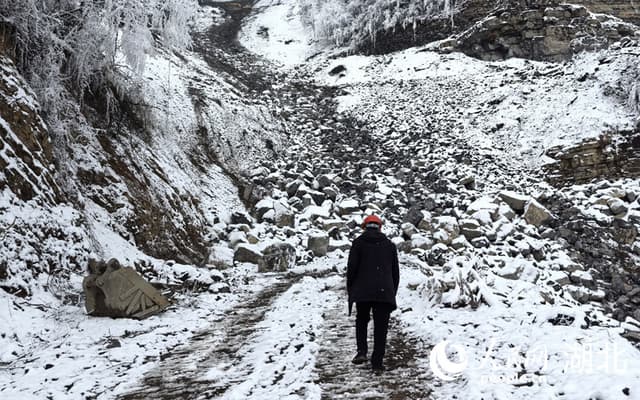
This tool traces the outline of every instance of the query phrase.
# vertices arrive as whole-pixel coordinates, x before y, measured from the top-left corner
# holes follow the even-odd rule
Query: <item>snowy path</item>
[[[402,332],[399,322],[393,318],[389,336],[386,363],[388,370],[383,376],[374,376],[368,368],[355,366],[350,362],[355,345],[354,332],[354,317],[347,317],[343,288],[343,277],[337,274],[313,277],[306,275],[284,276],[278,283],[266,288],[252,299],[212,322],[211,327],[195,335],[192,340],[165,356],[154,369],[145,375],[138,387],[120,397],[124,400],[145,399],[209,399],[214,398],[237,399],[255,398],[374,399],[430,399],[429,376],[425,361],[429,347]],[[315,133],[323,127],[331,127],[331,135],[325,136],[318,145],[318,162],[330,166],[334,158],[350,153],[349,147],[358,142],[376,152],[377,140],[371,137],[368,130],[353,125],[354,120],[340,121],[335,118],[335,88],[309,85],[309,76],[286,76],[269,62],[248,51],[235,40],[235,35],[247,13],[247,1],[229,4],[201,0],[202,5],[224,7],[230,18],[196,37],[195,49],[213,69],[225,72],[246,90],[260,93],[260,101],[291,124],[307,142],[320,139]],[[261,93],[269,87],[271,93]],[[346,130],[350,135],[338,135]],[[355,160],[345,160],[347,165]]]
[[[158,365],[144,376],[138,387],[118,398],[122,400],[149,399],[254,399],[277,398],[351,399],[430,399],[430,377],[427,366],[428,346],[405,334],[396,318],[392,318],[385,361],[387,370],[383,376],[374,376],[368,366],[355,366],[350,362],[354,347],[354,317],[347,317],[343,287],[343,276],[335,274],[321,274],[317,277],[298,275],[283,275],[277,282],[261,291],[252,299],[212,322],[211,327],[193,336],[191,340],[162,357]]]
[[[368,363],[357,367],[350,362],[355,353],[354,317],[348,318],[346,311],[346,298],[341,297],[335,306],[327,311],[325,329],[321,338],[322,345],[318,357],[316,374],[318,383],[322,390],[322,399],[384,399],[393,400],[416,399],[429,399],[431,391],[430,386],[430,373],[427,367],[428,347],[403,332],[397,318],[398,311],[394,312],[390,324],[385,362],[386,372],[379,376],[373,374]],[[370,348],[372,348],[372,322],[370,322],[369,331]]]
[[[233,384],[243,380],[243,375],[232,373],[231,368],[236,363],[236,355],[248,337],[258,329],[258,323],[264,319],[265,314],[270,308],[274,299],[289,288],[296,279],[286,278],[260,292],[254,299],[233,309],[222,318],[212,322],[211,328],[196,334],[189,343],[173,351],[162,359],[156,368],[145,375],[140,388],[120,397],[124,400],[143,399],[155,399],[210,398],[221,394]],[[212,365],[227,366],[229,374],[224,381],[220,379],[202,379]]]

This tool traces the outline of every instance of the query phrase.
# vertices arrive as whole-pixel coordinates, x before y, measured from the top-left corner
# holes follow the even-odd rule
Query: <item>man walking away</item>
[[[397,307],[395,298],[399,283],[399,266],[396,246],[381,232],[382,220],[373,214],[364,219],[362,226],[364,232],[353,242],[349,255],[347,271],[347,285],[349,308],[351,314],[352,303],[356,303],[356,331],[357,353],[352,363],[359,364],[367,362],[367,328],[371,313],[373,313],[374,327],[374,347],[371,359],[371,365],[374,372],[379,373],[384,371],[383,363],[390,313]]]

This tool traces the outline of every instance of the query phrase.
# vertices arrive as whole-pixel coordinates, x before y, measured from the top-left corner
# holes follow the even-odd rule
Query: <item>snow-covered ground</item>
[[[573,285],[591,277],[562,247],[494,198],[507,181],[531,195],[550,189],[543,181],[526,188],[527,168],[541,165],[545,149],[633,125],[635,114],[616,90],[633,55],[620,54],[604,64],[608,52],[581,55],[572,62],[560,65],[517,60],[489,64],[457,54],[440,54],[420,48],[382,56],[334,57],[335,51],[322,52],[303,23],[297,0],[260,0],[245,22],[239,41],[250,50],[285,68],[288,80],[305,79],[323,88],[337,89],[338,119],[353,119],[369,129],[367,140],[401,150],[411,145],[408,134],[420,129],[420,149],[410,148],[412,162],[401,160],[405,167],[435,163],[439,176],[472,174],[491,184],[472,192],[465,189],[439,194],[438,201],[458,196],[447,209],[465,222],[493,232],[497,243],[477,248],[459,235],[456,251],[436,243],[432,249],[452,256],[444,264],[426,262],[431,254],[418,246],[401,257],[401,283],[387,358],[391,367],[371,388],[369,371],[352,369],[349,361],[355,347],[352,316],[349,320],[344,299],[345,251],[337,250],[324,257],[311,258],[305,243],[321,226],[343,228],[352,224],[351,237],[364,213],[407,197],[397,165],[375,171],[360,164],[324,165],[317,156],[321,148],[298,149],[279,142],[281,125],[258,99],[246,99],[230,77],[215,72],[198,56],[179,57],[160,53],[148,60],[146,73],[154,134],[150,145],[134,155],[154,161],[163,173],[153,178],[152,187],[163,187],[163,176],[177,196],[192,195],[199,200],[202,221],[218,240],[208,259],[230,267],[222,271],[160,260],[143,254],[115,221],[130,210],[125,187],[118,183],[124,206],[114,214],[87,198],[83,215],[91,226],[91,240],[99,244],[102,258],[118,257],[125,264],[143,260],[151,266],[159,282],[173,284],[180,275],[211,285],[207,294],[180,293],[168,311],[144,321],[99,319],[86,316],[78,298],[65,305],[39,285],[33,296],[23,300],[0,291],[0,397],[7,398],[185,398],[268,399],[375,398],[506,399],[640,399],[640,352],[619,334],[626,328],[638,330],[640,323],[629,317],[624,324],[607,317],[598,301],[577,302],[570,290],[586,290],[587,297],[602,298],[603,292]],[[277,172],[253,170],[255,181],[276,182],[270,194],[289,213],[291,197],[282,180],[307,179],[304,210],[295,213],[292,227],[275,228],[268,223],[228,224],[231,211],[245,211],[232,181],[217,165],[200,172],[188,161],[194,138],[188,133],[205,126],[210,146],[237,171],[246,172],[260,163],[264,132],[271,132],[278,151],[290,156]],[[233,264],[234,240],[260,252],[273,241],[294,245],[300,262],[287,273],[258,273],[255,264]],[[359,180],[371,177],[376,194],[361,203],[343,193],[314,205],[321,184],[311,172],[319,167],[332,171],[326,179]],[[464,166],[446,152],[453,142],[466,146],[470,156],[490,154],[519,172],[511,176],[494,159]],[[456,217],[429,218],[424,219],[443,226],[431,237],[418,231],[410,241],[424,245],[444,236]],[[201,32],[228,17],[216,7],[203,7],[194,27]],[[565,189],[587,214],[606,197],[579,198],[586,188]],[[291,118],[292,132],[316,132],[316,141],[333,128],[308,126]],[[70,231],[79,216],[70,208],[52,208]],[[610,183],[621,194],[640,192],[637,179]],[[80,290],[83,271],[75,271],[62,293]],[[403,242],[401,225],[389,222],[384,230],[398,243]],[[640,213],[640,204],[629,205],[626,221]],[[273,198],[258,204],[277,216]],[[370,166],[369,154],[357,154],[356,161]],[[347,137],[341,151],[356,154]],[[294,98],[300,109],[316,106]],[[100,161],[88,159],[91,168],[102,169]],[[14,201],[1,196],[0,209]],[[12,215],[3,213],[0,220],[9,225]],[[21,205],[21,216],[35,213]],[[347,236],[330,243],[349,244]],[[249,237],[262,243],[248,245]]]
[[[112,398],[132,386],[171,349],[188,341],[193,335],[206,328],[214,321],[223,319],[226,312],[273,282],[270,276],[254,280],[253,266],[233,270],[232,275],[225,275],[224,281],[234,288],[230,293],[208,293],[194,297],[189,294],[179,295],[169,309],[160,315],[141,321],[126,319],[94,318],[86,315],[81,303],[60,307],[59,300],[46,293],[39,293],[25,301],[2,295],[0,299],[0,333],[1,353],[0,396],[7,399],[78,398]],[[252,282],[245,282],[248,275]]]
[[[253,6],[256,11],[245,22],[239,38],[243,46],[252,51],[278,63],[286,67],[291,67],[304,63],[306,59],[318,53],[316,42],[303,21],[300,11],[301,3],[296,1],[266,0],[260,0]]]
[[[433,344],[430,365],[443,384],[434,391],[435,398],[496,399],[621,399],[636,398],[640,392],[640,360],[638,350],[622,336],[623,326],[605,317],[602,312],[590,305],[578,305],[571,299],[557,298],[552,305],[541,296],[553,275],[552,265],[542,266],[542,277],[536,283],[502,278],[491,271],[491,259],[477,259],[455,259],[441,271],[435,271],[424,265],[420,268],[404,268],[402,278],[413,287],[412,291],[404,284],[399,293],[401,308],[410,309],[399,316],[409,331]],[[491,301],[475,309],[453,309],[444,307],[437,301],[429,301],[430,291],[425,281],[442,279],[446,282],[467,277],[469,268],[480,271],[482,290]],[[556,325],[550,321],[559,317],[568,319],[566,324]],[[523,261],[515,259],[506,262],[516,264]],[[451,296],[465,296],[454,292]],[[427,271],[434,276],[424,275]]]
[[[633,61],[633,56],[622,54],[611,56],[613,62],[602,65],[601,60],[607,57],[607,52],[582,54],[566,65],[512,59],[502,62],[483,62],[458,53],[441,54],[421,48],[414,48],[402,52],[370,57],[356,55],[315,63],[317,83],[341,88],[348,93],[339,97],[339,110],[358,115],[364,109],[370,109],[383,98],[393,99],[398,90],[393,84],[398,83],[419,88],[428,87],[412,97],[412,91],[400,90],[405,102],[411,104],[431,101],[429,93],[441,85],[451,84],[459,89],[448,93],[452,98],[449,111],[465,124],[465,131],[460,133],[459,140],[468,142],[479,149],[490,150],[526,167],[537,167],[551,160],[543,155],[551,147],[575,143],[585,138],[597,137],[605,131],[625,130],[635,125],[636,112],[625,97],[613,96],[609,88],[620,85]],[[387,111],[380,106],[379,113],[383,115]],[[392,84],[388,90],[383,84]]]

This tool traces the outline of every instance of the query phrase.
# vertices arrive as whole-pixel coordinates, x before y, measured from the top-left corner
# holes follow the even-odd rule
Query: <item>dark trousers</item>
[[[374,330],[374,348],[371,359],[372,367],[377,368],[382,367],[384,354],[385,354],[386,341],[390,316],[393,306],[387,303],[369,302],[358,302],[356,305],[356,330],[357,352],[366,355],[368,350],[367,339],[367,327],[373,310]]]

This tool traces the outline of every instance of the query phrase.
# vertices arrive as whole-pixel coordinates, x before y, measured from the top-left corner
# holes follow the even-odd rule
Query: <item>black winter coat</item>
[[[347,286],[349,306],[349,313],[354,302],[380,302],[392,304],[395,310],[396,306],[395,296],[399,285],[399,266],[396,246],[381,232],[376,229],[367,229],[364,233],[354,240],[349,255],[347,270]]]

